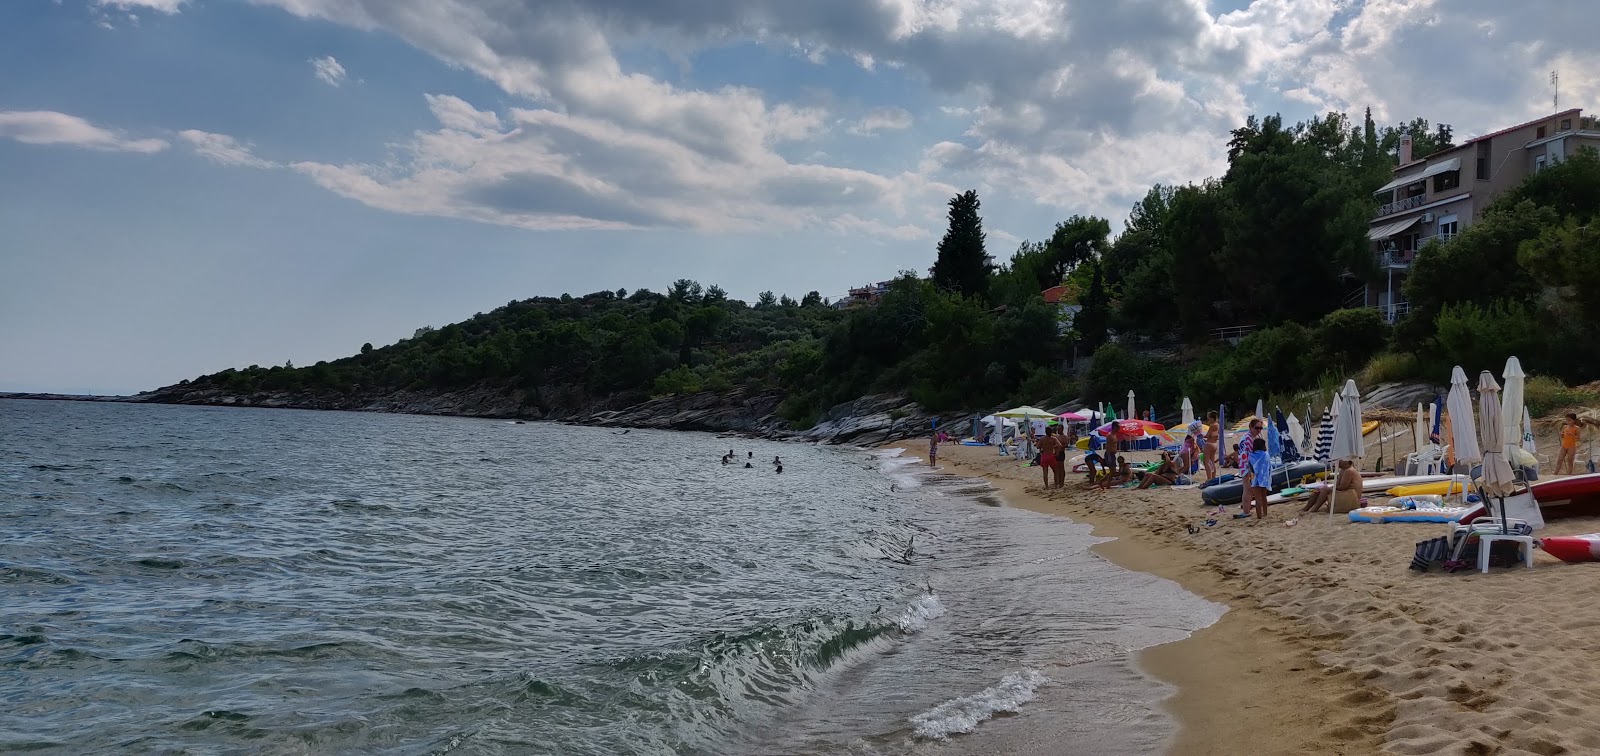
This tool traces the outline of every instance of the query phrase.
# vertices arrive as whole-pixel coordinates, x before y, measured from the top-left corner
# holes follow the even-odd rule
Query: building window
[[[1433,191],[1436,193],[1445,191],[1459,187],[1460,183],[1460,172],[1458,171],[1448,171],[1434,176],[1433,181]]]
[[[1536,139],[1543,139],[1546,135],[1546,126],[1539,126],[1536,131]]]
[[[1535,156],[1535,172],[1543,170],[1546,166],[1547,160],[1547,156],[1543,154]]]
[[[1567,131],[1572,129],[1572,119],[1563,119],[1560,123],[1560,131]]]
[[[1408,185],[1405,189],[1405,198],[1419,197],[1425,194],[1426,190],[1426,181],[1419,181]]]
[[[1477,143],[1477,157],[1476,176],[1477,180],[1490,180],[1489,166],[1490,158],[1490,140],[1486,139]]]
[[[1438,226],[1438,235],[1444,240],[1451,238],[1459,232],[1459,222],[1452,216],[1450,220],[1440,222]]]

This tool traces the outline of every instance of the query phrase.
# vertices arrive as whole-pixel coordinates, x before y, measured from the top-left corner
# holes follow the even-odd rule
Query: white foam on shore
[[[915,736],[922,738],[945,741],[952,735],[972,732],[981,723],[1002,712],[1018,712],[1022,705],[1034,699],[1039,686],[1049,682],[1049,678],[1036,670],[1028,669],[1020,672],[1008,674],[996,685],[975,694],[947,701],[911,718]]]
[[[900,456],[905,450],[901,448],[875,450],[874,454],[878,457],[881,474],[890,479],[899,489],[910,490],[919,488],[923,485],[922,479],[929,471],[918,467],[925,464],[920,458]]]
[[[901,632],[909,634],[914,633],[926,628],[931,621],[945,615],[945,608],[934,594],[929,593],[922,596],[908,606],[902,613],[897,623]]]

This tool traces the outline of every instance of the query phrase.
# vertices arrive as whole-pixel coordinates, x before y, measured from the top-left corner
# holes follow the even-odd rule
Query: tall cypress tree
[[[986,293],[993,264],[985,249],[985,234],[982,229],[982,220],[979,214],[980,204],[976,191],[969,190],[949,200],[949,229],[939,244],[936,261],[931,271],[934,283],[941,288],[959,293],[965,296],[982,296]]]
[[[1082,344],[1091,351],[1103,344],[1107,341],[1110,303],[1105,287],[1102,267],[1098,258],[1087,264],[1091,266],[1091,282],[1088,290],[1081,300],[1081,309],[1074,318],[1074,328],[1077,332]]]

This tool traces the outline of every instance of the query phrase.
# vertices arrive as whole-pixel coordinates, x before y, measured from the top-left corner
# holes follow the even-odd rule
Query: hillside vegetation
[[[780,395],[779,415],[805,427],[834,405],[871,393],[902,393],[932,411],[975,409],[1006,402],[1122,401],[1129,389],[1166,410],[1187,394],[1200,406],[1290,394],[1365,369],[1363,379],[1444,379],[1453,363],[1476,372],[1517,353],[1531,372],[1577,384],[1597,377],[1600,355],[1591,336],[1600,325],[1600,236],[1589,226],[1600,209],[1600,156],[1582,151],[1497,200],[1465,234],[1422,251],[1405,289],[1412,313],[1393,329],[1373,310],[1338,310],[1350,290],[1379,277],[1365,234],[1375,206],[1371,193],[1389,177],[1400,135],[1412,134],[1419,155],[1451,144],[1448,127],[1430,130],[1424,119],[1384,128],[1332,114],[1290,127],[1275,116],[1251,120],[1231,133],[1224,176],[1184,187],[1155,186],[1132,208],[1122,233],[1112,239],[1108,220],[1075,214],[998,264],[988,251],[978,195],[967,191],[949,201],[949,229],[932,253],[927,277],[905,270],[873,305],[835,310],[815,291],[797,300],[764,292],[754,304],[729,298],[721,288],[681,279],[661,293],[641,289],[521,300],[465,320],[332,362],[225,370],[168,388],[327,397],[370,397],[395,392],[503,391],[544,412],[575,392],[613,408],[664,395],[739,390]],[[1063,284],[1082,311],[1069,318],[1039,292]],[[1256,330],[1233,348],[1215,342],[1212,329],[1244,325]],[[1068,372],[1073,356],[1093,355],[1092,367],[1078,376]]]

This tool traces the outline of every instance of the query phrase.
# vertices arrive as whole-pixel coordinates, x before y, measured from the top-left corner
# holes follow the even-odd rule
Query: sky
[[[1332,110],[1394,123],[1420,116],[1452,125],[1459,140],[1552,111],[1551,70],[1560,70],[1561,107],[1600,107],[1600,15],[1584,0],[586,0],[8,0],[0,3],[0,263],[0,391],[124,394],[227,368],[336,359],[526,297],[667,286],[688,277],[752,302],[760,291],[828,296],[932,264],[949,197],[970,188],[980,192],[990,253],[1003,263],[1023,240],[1047,238],[1056,223],[1078,213],[1121,220],[1151,185],[1195,182],[1224,172],[1226,134],[1251,114],[1281,113],[1290,122]]]

